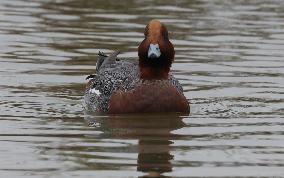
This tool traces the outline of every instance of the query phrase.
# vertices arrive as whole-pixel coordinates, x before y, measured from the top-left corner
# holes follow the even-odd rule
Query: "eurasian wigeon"
[[[127,113],[163,112],[176,112],[189,113],[190,110],[189,103],[183,93],[182,87],[178,80],[170,73],[170,68],[174,58],[175,52],[172,43],[169,41],[168,32],[165,25],[158,20],[151,20],[146,27],[144,32],[145,38],[138,47],[139,61],[123,60],[116,59],[119,52],[115,52],[108,56],[100,52],[99,55],[96,67],[96,73],[87,77],[89,81],[86,88],[84,99],[84,106],[86,110],[94,112],[104,112],[112,114]]]

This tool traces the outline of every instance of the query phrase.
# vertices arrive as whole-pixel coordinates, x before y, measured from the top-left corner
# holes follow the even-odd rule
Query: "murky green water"
[[[122,1],[74,0],[0,0],[0,161],[0,177],[141,177],[145,176],[190,177],[284,177],[284,1],[280,0],[214,0],[181,0],[177,1],[165,0],[126,0]],[[174,73],[184,86],[186,96],[191,103],[192,113],[188,116],[165,115],[91,116],[84,114],[81,104],[86,74],[94,73],[97,51],[111,52],[118,49],[124,52],[120,57],[137,58],[136,48],[142,39],[144,26],[153,18],[161,19],[168,27],[172,41],[176,50],[176,61],[172,68]]]

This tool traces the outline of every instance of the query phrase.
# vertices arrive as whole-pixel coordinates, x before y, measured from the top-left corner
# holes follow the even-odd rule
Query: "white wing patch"
[[[94,88],[89,90],[90,93],[94,93],[99,96],[100,94],[101,96],[101,92],[98,90]]]

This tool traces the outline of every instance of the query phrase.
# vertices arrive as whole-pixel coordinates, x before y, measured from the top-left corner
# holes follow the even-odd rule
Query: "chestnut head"
[[[161,75],[163,72],[163,76],[167,76],[169,72],[172,62],[173,62],[175,53],[174,48],[172,44],[169,40],[168,33],[166,26],[158,20],[151,20],[147,26],[146,27],[144,33],[145,38],[144,39],[139,46],[138,49],[139,62],[140,72],[141,74],[141,67],[142,69],[142,79],[143,77],[143,68],[148,68],[148,70],[146,71],[152,70],[151,74],[146,74],[149,75],[153,75],[152,77],[155,78],[160,78],[154,75]]]

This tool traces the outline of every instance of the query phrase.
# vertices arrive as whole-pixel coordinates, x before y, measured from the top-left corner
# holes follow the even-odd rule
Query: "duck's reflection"
[[[175,130],[181,128],[185,125],[180,116],[176,115],[134,115],[130,116],[118,116],[101,118],[99,117],[86,117],[87,121],[96,125],[99,124],[101,129],[106,133],[111,133],[112,138],[129,139],[138,139],[138,147],[137,170],[148,174],[144,177],[160,177],[162,173],[171,172],[173,167],[171,162],[175,157],[170,153],[171,149],[172,140],[177,139],[178,135],[171,132]]]

